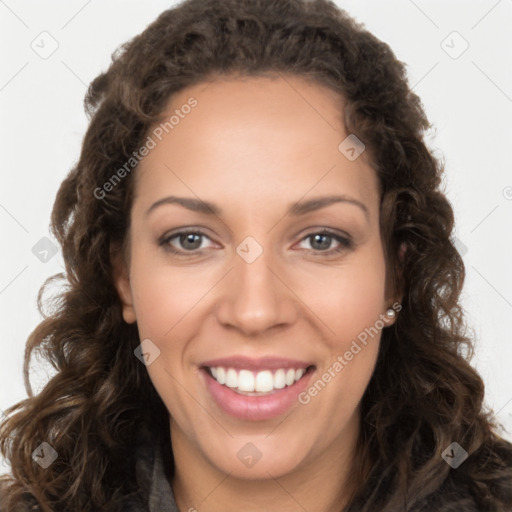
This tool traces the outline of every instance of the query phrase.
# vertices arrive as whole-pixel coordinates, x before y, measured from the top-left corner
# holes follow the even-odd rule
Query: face
[[[342,99],[330,90],[297,77],[224,78],[186,88],[171,98],[163,118],[176,114],[171,128],[156,127],[149,134],[155,143],[136,171],[135,193],[130,222],[129,262],[116,278],[126,323],[137,322],[141,341],[149,339],[149,377],[169,411],[174,455],[243,478],[280,477],[352,450],[360,427],[358,406],[375,366],[382,328],[392,323],[383,316],[394,301],[385,296],[385,261],[379,229],[379,194],[376,176],[364,154],[351,160],[338,147],[348,135],[342,125]]]

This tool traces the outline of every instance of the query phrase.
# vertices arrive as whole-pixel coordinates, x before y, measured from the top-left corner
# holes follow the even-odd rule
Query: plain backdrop
[[[446,163],[445,189],[456,213],[456,238],[468,272],[462,301],[475,337],[476,355],[472,363],[486,381],[486,402],[507,430],[502,435],[512,441],[512,395],[510,372],[512,349],[509,321],[512,317],[512,130],[510,120],[512,116],[512,0],[394,0],[352,0],[336,2],[392,48],[399,59],[407,64],[409,82],[421,99],[434,128],[429,134],[429,145]],[[41,319],[36,308],[37,291],[47,277],[64,270],[60,251],[53,255],[54,244],[48,230],[51,209],[59,184],[76,161],[87,124],[82,104],[88,83],[109,65],[112,52],[121,44],[142,31],[160,13],[176,3],[171,1],[83,0],[52,1],[0,0],[0,174],[0,219],[2,263],[0,267],[0,410],[26,397],[22,375],[23,350],[27,337]],[[35,365],[32,382],[36,393],[51,373],[44,365]]]

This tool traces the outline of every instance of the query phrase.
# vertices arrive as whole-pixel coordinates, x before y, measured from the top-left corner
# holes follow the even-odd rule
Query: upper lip
[[[305,369],[313,365],[313,363],[294,359],[280,358],[269,356],[257,358],[252,358],[245,356],[231,356],[233,357],[222,358],[206,361],[201,364],[202,367],[220,367],[238,369],[244,369],[256,371],[264,370],[268,369],[273,370],[290,368],[297,369]]]

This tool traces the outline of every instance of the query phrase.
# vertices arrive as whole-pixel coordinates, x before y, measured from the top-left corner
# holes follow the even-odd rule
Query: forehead
[[[150,195],[155,199],[166,191],[196,192],[199,197],[214,195],[245,203],[249,194],[255,203],[268,205],[274,198],[277,202],[284,195],[297,199],[309,193],[332,193],[335,187],[339,193],[351,193],[361,199],[373,200],[377,189],[376,177],[364,154],[352,162],[339,149],[340,144],[348,135],[343,124],[343,98],[334,91],[322,85],[293,76],[278,75],[273,77],[224,77],[185,88],[171,97],[162,116],[162,124],[153,126],[149,133],[156,144],[141,163],[136,174],[136,197]]]

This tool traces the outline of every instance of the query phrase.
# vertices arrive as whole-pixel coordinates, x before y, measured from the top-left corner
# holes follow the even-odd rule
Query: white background
[[[486,402],[507,429],[503,436],[512,440],[512,394],[510,374],[512,343],[508,321],[512,316],[512,152],[512,71],[512,0],[448,1],[428,0],[354,0],[336,2],[392,48],[399,59],[406,63],[410,82],[421,99],[434,128],[428,140],[437,155],[443,155],[447,170],[445,185],[456,214],[457,234],[468,272],[463,299],[469,323],[475,332],[476,356],[473,363],[486,381]],[[45,263],[33,254],[32,247],[47,235],[51,209],[59,184],[79,156],[81,140],[88,124],[81,104],[89,82],[110,64],[110,56],[118,46],[143,30],[157,15],[175,3],[171,1],[38,1],[0,0],[0,174],[0,217],[2,263],[0,267],[0,410],[26,397],[21,373],[25,340],[40,320],[36,307],[37,292],[46,277],[64,270],[60,252]],[[47,370],[37,367],[33,382],[36,392],[47,377]],[[44,60],[30,45],[42,52],[52,48],[52,44],[59,48]],[[467,51],[458,56],[468,43]]]

